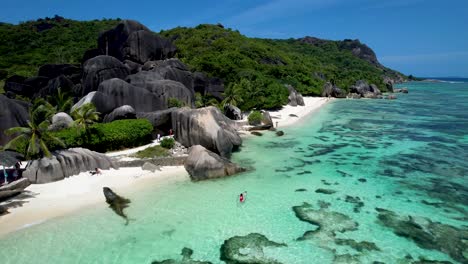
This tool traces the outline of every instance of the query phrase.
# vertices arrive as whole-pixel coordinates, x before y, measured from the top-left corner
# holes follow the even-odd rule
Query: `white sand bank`
[[[292,125],[298,122],[321,107],[332,100],[324,97],[303,97],[305,106],[298,106],[294,107],[289,105],[284,106],[281,110],[275,111],[271,111],[269,112],[272,118],[275,128],[277,123],[279,128]]]
[[[118,170],[103,170],[101,175],[96,176],[92,176],[88,173],[84,173],[64,179],[64,180],[46,184],[36,184],[28,187],[25,194],[1,204],[6,205],[10,203],[23,203],[22,206],[8,209],[10,213],[0,217],[0,236],[16,230],[40,223],[53,218],[62,216],[76,211],[81,208],[98,204],[105,204],[105,199],[102,189],[104,187],[109,187],[117,193],[123,196],[126,194],[134,192],[144,186],[152,185],[156,188],[175,181],[180,181],[189,180],[189,176],[183,166],[162,167],[160,171],[153,172],[143,170],[139,167],[131,168],[122,168]]]

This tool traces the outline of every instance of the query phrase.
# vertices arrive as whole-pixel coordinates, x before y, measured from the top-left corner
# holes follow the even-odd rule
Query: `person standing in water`
[[[239,199],[240,203],[243,203],[245,200],[245,195],[248,193],[246,191],[244,192],[239,195]]]

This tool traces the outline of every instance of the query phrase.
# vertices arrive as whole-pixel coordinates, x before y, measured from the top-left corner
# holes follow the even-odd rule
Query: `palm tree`
[[[59,87],[56,94],[54,96],[50,96],[48,97],[48,101],[53,103],[57,112],[62,112],[69,113],[70,108],[72,107],[73,101],[73,100],[68,92],[62,92],[61,88]]]
[[[222,104],[223,107],[228,104],[230,105],[237,106],[238,104],[243,102],[241,95],[243,89],[247,89],[248,90],[251,85],[250,81],[246,80],[247,79],[243,79],[238,83],[230,83],[223,94],[225,97],[221,104]]]
[[[78,108],[74,110],[71,114],[75,121],[74,120],[74,125],[78,127],[83,128],[86,132],[88,131],[88,127],[94,123],[99,120],[99,115],[100,113],[96,111],[96,107],[91,103],[87,103]]]
[[[4,149],[17,149],[22,143],[26,142],[26,148],[22,151],[26,158],[29,159],[39,158],[44,156],[48,157],[52,156],[46,143],[54,143],[62,147],[66,146],[61,140],[49,133],[48,128],[50,124],[50,119],[54,112],[51,108],[51,105],[44,104],[40,104],[41,100],[36,100],[35,104],[30,108],[29,112],[30,120],[27,120],[27,127],[14,127],[5,131],[5,134],[9,135],[18,134],[18,136],[9,141],[5,146]]]

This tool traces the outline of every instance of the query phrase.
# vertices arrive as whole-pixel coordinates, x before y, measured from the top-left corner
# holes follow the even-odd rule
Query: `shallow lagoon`
[[[149,186],[144,190],[129,196],[132,202],[126,212],[131,220],[129,225],[103,204],[76,214],[27,228],[0,239],[0,258],[3,263],[148,263],[170,259],[180,260],[182,247],[193,249],[192,259],[220,264],[220,248],[225,240],[232,237],[258,233],[275,242],[283,243],[287,246],[265,248],[261,251],[242,250],[242,254],[255,254],[271,262],[292,263],[371,263],[375,261],[386,263],[410,263],[421,258],[462,263],[467,246],[459,250],[455,247],[467,242],[451,235],[454,229],[459,235],[468,230],[468,84],[430,83],[413,83],[405,85],[410,89],[410,94],[397,94],[398,100],[336,100],[297,126],[284,129],[286,136],[278,137],[272,132],[265,132],[263,136],[246,139],[242,150],[233,156],[233,160],[255,169],[235,177],[205,182],[179,182],[161,189]],[[427,237],[416,229],[441,234],[436,241],[424,242],[435,238]],[[237,203],[237,195],[247,190],[247,201],[243,204]]]

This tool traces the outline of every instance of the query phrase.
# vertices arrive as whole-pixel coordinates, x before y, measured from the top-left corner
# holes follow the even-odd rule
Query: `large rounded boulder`
[[[81,96],[85,95],[92,91],[96,91],[100,83],[106,80],[114,78],[125,79],[130,73],[128,68],[121,62],[114,57],[101,55],[88,60],[84,63],[83,68],[82,87],[82,91]]]
[[[342,98],[346,97],[346,93],[342,90],[331,83],[329,82],[328,82],[324,84],[321,95],[324,97],[329,97]]]
[[[190,148],[188,156],[184,165],[192,180],[196,181],[223,177],[232,175],[246,170],[236,164],[232,163],[228,159],[221,157],[215,153],[199,145],[195,145]]]
[[[305,105],[304,102],[302,95],[298,92],[296,91],[294,87],[290,85],[286,85],[286,89],[287,88],[289,93],[288,100],[288,104],[292,106],[303,106]]]
[[[108,169],[112,168],[117,169],[117,167],[109,157],[103,154],[82,148],[73,148],[55,152],[51,158],[42,158],[31,162],[23,173],[23,177],[28,178],[31,183],[41,184],[42,183],[47,183],[57,181],[73,175],[77,175],[82,172],[93,170],[96,168],[104,169]]]
[[[73,119],[66,113],[62,112],[59,112],[52,117],[52,123],[49,127],[49,130],[54,131],[56,131],[71,127],[73,123]]]
[[[104,117],[103,121],[104,123],[108,123],[116,120],[127,119],[136,119],[136,114],[135,110],[132,106],[128,105],[124,105],[115,109],[109,114]]]
[[[224,157],[229,157],[233,150],[237,149],[242,143],[242,141],[236,130],[234,121],[231,120],[222,114],[218,108],[210,106],[205,108],[195,109],[183,108],[174,110],[172,113],[172,128],[173,128],[176,140],[186,147],[190,147],[194,145],[201,145],[210,150],[219,154]]]
[[[151,32],[148,28],[136,21],[130,20],[122,20],[116,27],[101,34],[98,39],[98,48],[100,53],[109,55],[114,57],[121,61],[128,60],[141,64],[143,64],[150,60],[158,60],[173,57],[176,51],[176,48],[171,41],[161,37],[155,33]]]
[[[25,126],[27,125],[27,121],[29,118],[28,109],[29,105],[27,103],[6,97],[5,95],[0,94],[0,110],[1,108],[0,117],[0,146],[5,144],[15,136],[7,136],[4,131],[12,127]]]

